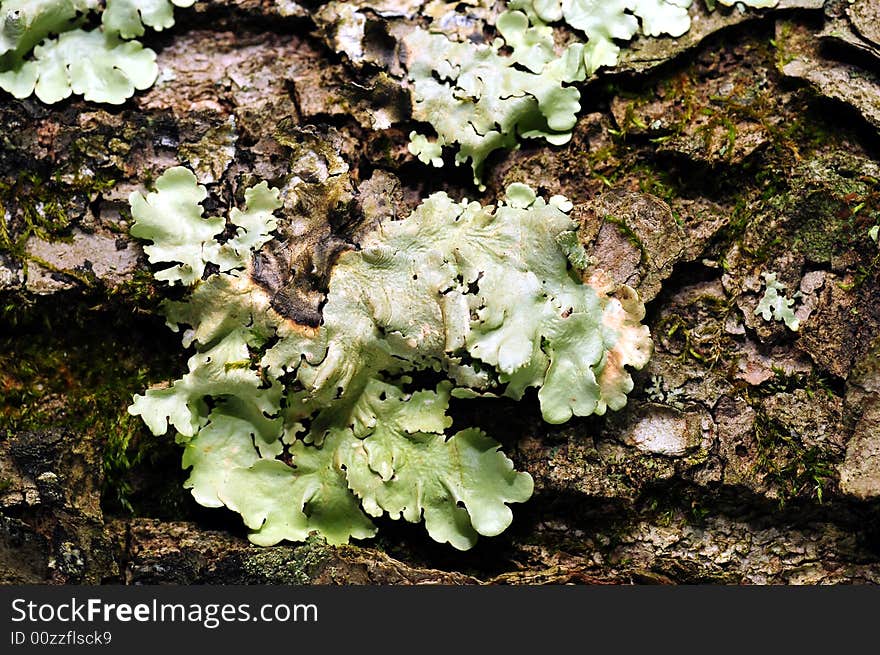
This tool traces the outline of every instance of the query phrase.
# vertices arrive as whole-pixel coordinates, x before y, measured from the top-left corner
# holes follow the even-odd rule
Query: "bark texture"
[[[0,97],[0,582],[477,584],[481,583],[835,583],[880,581],[880,251],[867,232],[880,221],[880,21],[873,1],[784,1],[772,12],[701,11],[686,38],[635,41],[615,75],[604,73],[582,85],[583,108],[571,144],[557,148],[534,143],[490,158],[486,192],[477,194],[464,167],[429,171],[407,152],[409,99],[393,35],[422,18],[370,11],[362,55],[340,50],[339,17],[313,3],[219,0],[180,13],[176,29],[146,39],[159,53],[160,82],[117,109],[71,100],[55,106]],[[646,302],[655,351],[623,411],[553,426],[543,423],[535,401],[469,401],[453,408],[457,415],[490,432],[536,481],[536,491],[507,532],[463,554],[431,542],[421,527],[380,520],[377,540],[334,549],[317,539],[269,548],[251,546],[236,515],[198,507],[183,488],[178,449],[171,438],[155,438],[125,411],[132,394],[183,372],[186,356],[155,310],[168,290],[154,285],[140,245],[128,236],[127,196],[178,162],[190,166],[210,192],[207,209],[228,207],[259,179],[282,186],[285,245],[265,254],[264,273],[278,303],[305,322],[317,322],[334,257],[374,224],[406,213],[435,190],[491,202],[512,181],[572,199],[586,249],[615,281],[633,286]],[[769,271],[796,297],[797,333],[755,314]],[[474,9],[472,31],[485,29],[481,12]],[[286,194],[292,178],[308,182]]]

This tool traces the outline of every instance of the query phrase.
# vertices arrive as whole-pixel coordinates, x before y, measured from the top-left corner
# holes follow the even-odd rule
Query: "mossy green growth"
[[[787,502],[800,498],[810,498],[822,503],[827,490],[836,484],[838,458],[817,445],[805,446],[798,437],[777,421],[770,419],[762,412],[758,411],[755,426],[755,434],[758,450],[756,463],[758,472],[766,476],[766,480],[776,487],[780,507],[784,507]]]
[[[58,238],[72,223],[63,203],[56,194],[47,189],[45,181],[35,174],[25,173],[12,182],[0,181],[0,250],[20,260],[25,260],[25,246],[28,239],[33,236],[49,240]]]
[[[131,307],[119,299],[109,304],[96,296],[59,295],[35,300],[18,294],[0,296],[0,425],[13,432],[63,428],[80,441],[93,443],[103,470],[102,490],[106,508],[112,510],[130,510],[135,492],[130,475],[132,468],[151,455],[158,443],[126,409],[132,393],[151,381],[171,374],[173,361],[151,330],[155,319],[144,317],[132,319]]]
[[[147,249],[153,261],[168,265],[156,277],[192,286],[190,297],[163,307],[169,326],[176,330],[184,324],[183,342],[196,348],[181,379],[136,397],[130,408],[159,436],[173,426],[184,449],[184,466],[192,469],[187,485],[199,503],[240,512],[258,545],[302,540],[315,530],[334,544],[375,534],[370,517],[386,516],[424,522],[431,537],[465,550],[481,535],[498,535],[512,522],[509,504],[527,501],[533,490],[530,476],[516,471],[495,440],[471,427],[452,433],[448,407],[452,397],[505,396],[520,400],[528,388],[537,388],[544,419],[554,423],[622,407],[633,384],[626,366],[642,367],[652,348],[641,303],[631,289],[606,286],[577,268],[590,262],[569,238],[576,226],[567,213],[572,205],[559,196],[545,202],[524,184],[511,185],[506,201],[490,207],[434,193],[406,219],[384,223],[362,239],[360,249],[341,253],[332,273],[321,326],[302,326],[275,312],[264,289],[251,278],[252,255],[271,237],[278,191],[261,184],[247,192],[247,210],[231,210],[228,227],[197,212],[205,193],[191,172],[177,167],[165,173],[149,196],[132,195],[133,231],[154,241]],[[430,389],[415,385],[412,372],[428,371],[447,378]]]
[[[67,238],[75,217],[77,206],[81,209],[97,195],[113,186],[115,182],[105,176],[79,177],[65,181],[58,176],[49,176],[33,171],[24,171],[12,180],[0,180],[0,253],[17,261],[26,271],[28,260],[26,248],[29,238],[35,237],[48,241],[58,241]]]

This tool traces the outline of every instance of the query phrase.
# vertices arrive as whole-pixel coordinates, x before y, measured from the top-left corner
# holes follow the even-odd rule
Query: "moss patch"
[[[797,498],[802,499],[811,499],[821,503],[829,489],[836,485],[836,464],[820,446],[806,446],[782,424],[769,418],[758,409],[755,424],[755,435],[758,449],[756,470],[765,476],[765,480],[777,488],[780,509],[790,500]]]
[[[132,489],[128,474],[131,468],[149,458],[163,441],[153,437],[126,410],[132,395],[151,382],[176,375],[179,365],[173,335],[169,338],[159,319],[134,314],[132,307],[121,302],[94,305],[101,299],[60,293],[48,299],[29,300],[19,295],[0,297],[0,423],[11,432],[64,427],[85,440],[93,440],[102,453],[105,500],[111,508],[130,509]]]
[[[93,177],[80,176],[63,182],[59,176],[49,177],[33,171],[24,171],[14,180],[0,178],[0,251],[4,251],[27,267],[26,245],[29,238],[36,237],[49,241],[59,240],[69,235],[69,229],[85,212],[89,203],[100,194],[113,186],[115,180],[99,176]]]

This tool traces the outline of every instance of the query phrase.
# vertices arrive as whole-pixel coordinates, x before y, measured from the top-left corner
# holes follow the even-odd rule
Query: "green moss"
[[[781,507],[793,499],[810,499],[822,503],[828,490],[836,486],[837,480],[836,469],[840,459],[831,446],[805,445],[796,433],[779,421],[769,418],[761,403],[761,399],[778,394],[791,394],[803,389],[808,398],[820,401],[835,400],[839,397],[828,378],[819,372],[787,374],[779,369],[773,369],[774,376],[749,392],[748,402],[755,411],[754,433],[757,445],[757,455],[756,472],[764,476],[765,480],[775,486]]]
[[[765,480],[772,484],[777,490],[780,508],[793,499],[814,499],[822,504],[827,489],[835,483],[835,463],[828,453],[818,446],[805,446],[800,439],[779,422],[769,418],[761,409],[757,409],[754,427],[757,446],[757,456],[756,471],[764,476]]]
[[[78,176],[70,180],[62,180],[60,176],[48,177],[32,171],[24,171],[14,180],[0,180],[0,249],[15,258],[26,268],[28,260],[26,245],[29,238],[36,237],[48,241],[62,240],[69,235],[69,231],[78,213],[99,194],[115,185],[114,179],[98,176]]]
[[[49,240],[57,237],[70,226],[71,220],[63,205],[54,193],[46,193],[44,181],[34,174],[24,172],[14,182],[0,181],[0,214],[5,217],[0,223],[0,249],[4,250],[21,260],[25,260],[25,244],[32,235]]]
[[[796,106],[796,110],[786,116],[787,120],[781,122],[775,121],[766,123],[765,127],[769,131],[776,154],[789,156],[798,159],[822,149],[840,143],[840,126],[829,124],[827,116],[820,113],[805,99]]]
[[[859,266],[856,270],[852,282],[846,283],[840,283],[839,286],[845,291],[852,291],[859,288],[869,279],[873,279],[880,268],[880,251],[872,257],[869,263]]]
[[[624,100],[623,109],[617,113],[621,129],[612,131],[613,147],[597,159],[592,175],[610,186],[636,179],[642,191],[652,193],[674,205],[677,199],[696,196],[706,197],[733,208],[729,223],[715,236],[706,255],[720,260],[734,243],[758,265],[786,249],[794,249],[812,261],[825,263],[847,251],[863,249],[872,214],[876,218],[876,204],[865,188],[869,181],[857,173],[848,179],[830,167],[826,175],[800,177],[806,163],[828,157],[827,153],[839,148],[842,130],[813,102],[814,96],[808,90],[797,90],[780,102],[779,96],[748,75],[734,76],[732,92],[706,98],[698,93],[700,75],[704,74],[705,64],[697,62],[654,84],[642,84],[631,89],[610,87],[608,93]],[[656,160],[652,155],[658,145],[689,134],[704,139],[704,149],[719,156],[722,163],[713,164],[711,174],[697,170],[682,179],[674,162]],[[742,125],[759,127],[765,144],[741,163],[730,163]],[[761,41],[746,44],[756,60],[772,64],[777,52]],[[655,116],[658,97],[664,105],[670,98],[676,100],[662,111],[662,127],[651,127],[642,107],[651,106],[650,116]],[[690,133],[696,117],[701,117],[702,126],[695,135]],[[772,223],[780,218],[790,219],[782,230]],[[866,279],[874,268],[866,265],[861,278]],[[605,161],[620,162],[614,168],[603,165]]]
[[[150,381],[172,376],[178,369],[175,340],[164,338],[164,330],[157,320],[132,314],[132,308],[122,303],[101,305],[101,298],[58,294],[49,299],[34,300],[18,294],[0,297],[0,323],[6,327],[0,338],[0,424],[13,431],[38,430],[62,426],[84,439],[91,438],[103,445],[104,498],[110,508],[129,509],[132,490],[128,471],[149,457],[161,439],[153,437],[126,410],[132,395]]]
[[[159,288],[151,271],[138,268],[127,279],[108,291],[111,297],[121,299],[126,303],[137,307],[139,311],[157,314],[159,305],[166,297]]]
[[[791,62],[797,55],[790,51],[789,40],[792,30],[792,23],[788,21],[778,21],[775,37],[769,41],[770,45],[775,49],[775,60],[777,68],[781,71],[785,65]]]
[[[621,235],[625,237],[630,244],[640,252],[640,263],[646,262],[648,254],[644,245],[636,233],[627,225],[625,221],[609,215],[604,218],[605,222],[616,226]]]
[[[828,378],[819,372],[786,374],[782,369],[773,368],[774,376],[760,385],[759,390],[760,394],[765,397],[779,393],[792,393],[797,390],[804,389],[809,397],[822,396],[832,399],[836,397]]]
[[[711,295],[703,295],[695,298],[687,305],[676,312],[664,312],[652,329],[652,333],[667,352],[677,355],[682,362],[691,360],[711,371],[719,363],[730,360],[727,356],[735,345],[733,339],[724,329],[724,323],[731,312],[735,311],[735,305],[732,300]]]
[[[680,197],[683,192],[681,185],[673,173],[667,169],[644,165],[637,165],[631,171],[638,177],[639,191],[654,195],[669,203]]]
[[[106,434],[102,462],[104,478],[103,492],[105,504],[115,505],[129,512],[133,511],[130,499],[133,491],[129,474],[133,466],[142,462],[147,451],[141,442],[139,449],[132,446],[139,435],[140,427],[128,417],[120,416],[115,420],[111,419]]]

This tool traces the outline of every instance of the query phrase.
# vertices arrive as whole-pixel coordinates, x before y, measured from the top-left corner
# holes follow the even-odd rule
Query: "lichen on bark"
[[[759,14],[725,10],[709,13],[695,1],[693,29],[679,39],[637,37],[622,53],[619,75],[588,83],[592,99],[579,116],[569,143],[555,148],[533,143],[487,161],[483,193],[456,169],[429,173],[405,148],[412,125],[397,40],[427,6],[462,39],[493,35],[485,3],[471,3],[456,22],[447,3],[393,2],[363,13],[367,41],[360,58],[336,52],[334,24],[303,8],[304,3],[219,0],[180,13],[175,31],[144,41],[158,53],[159,82],[113,111],[73,99],[58,110],[12,100],[0,104],[3,244],[0,262],[4,324],[0,352],[0,565],[3,580],[35,582],[500,582],[627,582],[826,583],[878,581],[876,539],[877,457],[877,250],[867,233],[878,217],[877,129],[870,81],[878,72],[868,2],[788,2]],[[188,497],[176,445],[153,436],[125,413],[129,395],[176,377],[183,365],[178,341],[154,315],[163,296],[138,245],[128,238],[127,196],[178,163],[192,166],[207,189],[211,215],[244,201],[243,191],[264,179],[279,189],[287,224],[277,247],[265,253],[263,283],[276,306],[318,320],[336,257],[379,223],[406,215],[435,190],[492,204],[512,182],[568,197],[587,254],[597,265],[641,293],[657,348],[621,412],[547,428],[534,403],[475,399],[456,406],[456,418],[501,437],[508,457],[535,479],[535,492],[506,533],[481,545],[479,556],[441,557],[417,531],[392,531],[371,547],[332,547],[311,539],[305,546],[257,548],[239,536],[237,519],[207,518]],[[800,292],[798,333],[755,316],[764,271],[774,271],[790,293]]]

